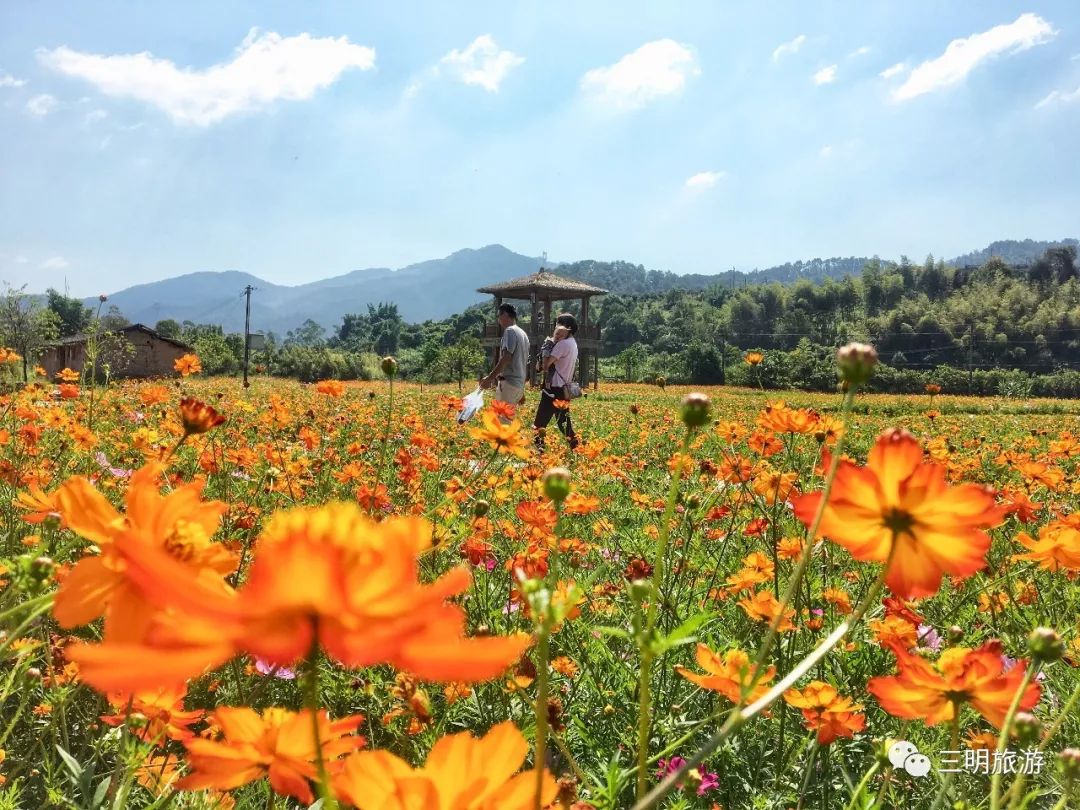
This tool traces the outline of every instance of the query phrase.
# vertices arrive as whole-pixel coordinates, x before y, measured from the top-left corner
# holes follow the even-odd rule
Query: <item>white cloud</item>
[[[511,70],[525,62],[525,58],[508,50],[500,50],[493,38],[489,35],[483,35],[478,37],[462,51],[455,49],[442,58],[439,64],[440,70],[445,70],[451,75],[466,84],[479,86],[490,92],[497,92],[501,83]]]
[[[684,88],[688,78],[699,75],[700,71],[695,55],[689,47],[668,38],[647,43],[612,65],[588,71],[581,80],[581,87],[585,93],[601,103],[623,110],[637,109],[659,98],[680,93]]]
[[[350,43],[346,37],[312,37],[308,32],[287,38],[272,32],[261,34],[253,28],[230,60],[204,69],[180,68],[168,59],[156,58],[150,53],[104,55],[80,52],[63,46],[53,50],[40,50],[37,55],[44,64],[64,74],[88,81],[108,96],[133,99],[158,107],[178,123],[207,127],[232,115],[266,106],[277,100],[305,100],[334,82],[349,68],[371,69],[375,62],[375,49]]]
[[[869,46],[862,46],[851,52],[848,56],[851,58],[862,56],[868,54],[871,50]]]
[[[806,41],[806,35],[800,34],[790,41],[782,44],[775,49],[772,54],[772,59],[775,63],[784,55],[796,53]]]
[[[41,94],[30,98],[25,107],[29,113],[38,117],[43,117],[47,115],[55,109],[57,105],[57,100],[52,96],[48,94]]]
[[[822,85],[834,82],[837,74],[838,66],[834,64],[821,69],[813,75],[812,80],[815,85]]]
[[[70,262],[61,256],[54,256],[40,263],[39,269],[46,270],[61,270],[70,266]]]
[[[823,145],[819,151],[819,156],[823,158],[828,158],[832,154],[833,150],[833,145]]]
[[[960,82],[981,62],[1004,53],[1016,53],[1047,42],[1057,33],[1047,21],[1033,13],[1026,13],[1019,16],[1014,22],[997,26],[987,31],[951,41],[941,56],[924,62],[914,69],[904,83],[892,93],[895,101],[904,101]]]
[[[27,83],[25,80],[18,79],[9,74],[0,74],[0,88],[15,88],[23,86]]]
[[[90,125],[105,119],[108,115],[107,111],[100,109],[96,109],[84,115],[84,122],[86,125]]]
[[[879,73],[879,76],[884,79],[889,79],[900,74],[907,69],[907,64],[904,62],[899,62],[887,68]]]
[[[721,171],[704,171],[693,175],[685,181],[685,187],[691,189],[697,189],[701,190],[711,188],[717,184],[717,182],[725,177],[725,172]]]
[[[1035,110],[1053,104],[1067,104],[1080,102],[1080,86],[1076,90],[1069,92],[1053,91],[1035,105]]]

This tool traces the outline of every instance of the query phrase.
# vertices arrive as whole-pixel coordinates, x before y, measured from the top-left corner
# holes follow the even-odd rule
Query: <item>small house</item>
[[[142,324],[132,324],[107,334],[122,337],[132,348],[116,358],[107,357],[99,359],[99,367],[102,361],[109,362],[111,376],[115,378],[140,378],[170,376],[174,374],[174,362],[183,355],[194,352],[192,347],[180,341],[165,336]],[[88,335],[78,334],[50,343],[40,355],[39,362],[50,379],[65,368],[81,372],[86,361]]]

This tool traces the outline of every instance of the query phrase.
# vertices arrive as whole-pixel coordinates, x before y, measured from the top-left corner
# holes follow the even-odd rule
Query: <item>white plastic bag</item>
[[[458,424],[462,424],[468,421],[477,412],[482,409],[484,403],[483,396],[483,389],[477,387],[474,391],[463,399],[463,406],[457,417]]]

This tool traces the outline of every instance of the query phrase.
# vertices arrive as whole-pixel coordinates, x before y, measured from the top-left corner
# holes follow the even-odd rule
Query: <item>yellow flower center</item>
[[[901,509],[895,507],[888,510],[883,514],[882,519],[883,524],[891,531],[895,538],[910,533],[916,522],[915,518],[909,513]]]
[[[182,562],[189,562],[193,560],[198,552],[206,548],[209,539],[201,525],[182,519],[177,521],[172,532],[164,541],[164,548],[174,558]]]

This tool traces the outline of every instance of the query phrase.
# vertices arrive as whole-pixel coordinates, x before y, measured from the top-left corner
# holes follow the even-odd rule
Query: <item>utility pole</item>
[[[251,295],[253,288],[249,283],[244,290],[244,294],[246,299],[245,310],[244,345],[243,372],[243,385],[245,388],[249,387],[248,372],[249,367],[250,345],[250,309]]]
[[[972,356],[974,345],[974,328],[973,324],[969,326],[969,337],[967,357],[969,393],[970,395],[973,391],[973,381]]]

